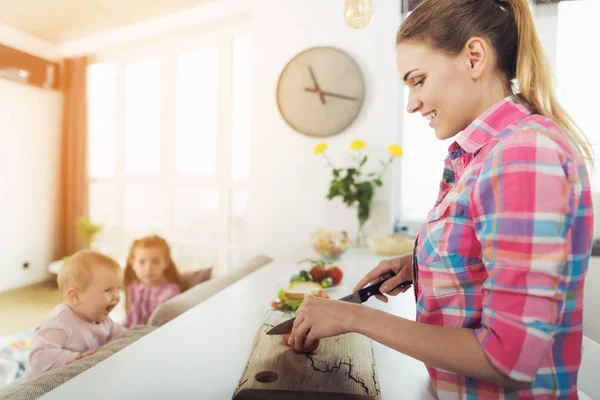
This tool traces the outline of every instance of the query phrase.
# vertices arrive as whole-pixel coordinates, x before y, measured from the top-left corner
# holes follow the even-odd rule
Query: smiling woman
[[[447,152],[437,198],[418,233],[413,252],[381,262],[356,285],[355,292],[368,284],[385,280],[380,292],[394,296],[405,290],[396,288],[403,281],[413,280],[417,309],[416,322],[365,307],[308,297],[297,311],[290,340],[299,347],[308,346],[315,340],[355,331],[425,363],[439,398],[532,398],[539,395],[577,399],[577,375],[581,359],[584,280],[590,257],[593,214],[589,180],[584,160],[591,156],[587,140],[554,97],[552,82],[527,0],[489,0],[457,2],[453,0],[425,0],[405,19],[397,33],[398,72],[408,89],[407,112],[425,116],[438,139],[452,139]],[[393,278],[382,278],[391,271]]]
[[[547,56],[557,76],[557,87],[556,93],[562,104],[589,138],[597,156],[600,149],[595,143],[600,143],[595,136],[597,131],[593,126],[593,113],[590,109],[593,105],[587,94],[599,92],[598,86],[600,82],[593,70],[596,64],[591,60],[595,53],[586,51],[586,44],[580,38],[597,36],[598,26],[593,20],[600,6],[600,2],[590,1],[538,1],[531,7],[539,36]],[[417,230],[429,211],[438,194],[437,184],[441,177],[439,165],[447,155],[450,142],[438,140],[427,119],[419,113],[410,113],[406,111],[409,88],[404,86],[403,94],[402,131],[402,143],[404,147],[412,150],[405,154],[399,178],[393,185],[399,199],[396,209],[397,226],[408,226],[413,230]],[[420,1],[403,2],[404,19],[413,10]],[[600,173],[590,175],[592,185],[600,187]],[[581,86],[581,76],[586,76],[586,84]],[[423,154],[432,162],[422,163]]]

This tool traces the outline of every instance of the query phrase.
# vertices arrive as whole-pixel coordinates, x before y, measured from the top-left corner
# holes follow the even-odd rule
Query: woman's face
[[[411,41],[397,45],[397,60],[400,76],[409,91],[407,109],[409,113],[419,112],[423,117],[429,119],[429,125],[433,128],[438,139],[443,140],[454,136],[466,128],[479,114],[481,107],[481,89],[473,75],[473,70],[468,52],[462,52],[455,56],[451,56],[422,42]]]

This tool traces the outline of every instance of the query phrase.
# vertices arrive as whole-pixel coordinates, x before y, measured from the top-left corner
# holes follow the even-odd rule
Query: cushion
[[[40,397],[76,376],[131,344],[155,329],[155,327],[149,326],[141,326],[130,330],[125,330],[120,336],[101,347],[96,353],[60,368],[56,368],[28,381],[18,380],[12,384],[0,390],[0,400],[28,400]]]
[[[195,286],[163,303],[157,307],[149,319],[148,324],[155,326],[161,326],[175,318],[210,297],[216,294],[237,281],[267,264],[273,260],[266,255],[259,255],[254,257],[229,273],[221,277],[212,279]]]
[[[188,288],[191,288],[199,284],[208,280],[212,278],[212,272],[213,268],[211,266],[210,268],[200,269],[200,270],[183,273],[183,278],[185,281]]]

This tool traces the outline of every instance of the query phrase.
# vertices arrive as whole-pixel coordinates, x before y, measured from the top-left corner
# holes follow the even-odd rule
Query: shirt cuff
[[[514,380],[522,382],[533,382],[536,376],[540,365],[555,340],[551,334],[494,313],[493,329],[483,326],[475,330],[476,337],[488,359],[495,368]]]

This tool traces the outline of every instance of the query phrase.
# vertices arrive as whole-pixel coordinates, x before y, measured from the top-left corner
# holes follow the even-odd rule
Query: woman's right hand
[[[396,275],[389,279],[380,287],[380,291],[388,295],[395,296],[400,293],[402,293],[409,289],[411,285],[407,285],[401,288],[397,288],[401,283],[413,279],[412,274],[412,253],[407,253],[403,255],[392,259],[380,261],[378,265],[363,277],[353,290],[353,292],[356,292],[368,284],[371,285],[381,281],[381,276],[386,273],[392,272]],[[388,298],[383,295],[375,295],[378,299],[386,303],[388,302]]]

